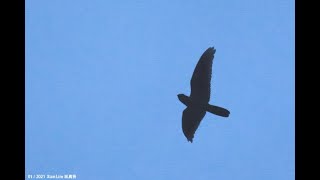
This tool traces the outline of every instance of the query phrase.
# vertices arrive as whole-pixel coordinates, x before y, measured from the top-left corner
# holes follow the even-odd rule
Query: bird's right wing
[[[206,111],[196,108],[188,107],[183,111],[182,122],[182,126],[183,132],[186,137],[188,140],[188,141],[192,142],[195,133],[200,124],[201,120],[202,120],[206,113]]]
[[[214,55],[216,50],[212,47],[210,47],[203,53],[198,62],[194,70],[191,81],[191,95],[190,95],[192,99],[196,99],[201,102],[209,102],[210,98],[210,92],[212,68],[212,66]]]

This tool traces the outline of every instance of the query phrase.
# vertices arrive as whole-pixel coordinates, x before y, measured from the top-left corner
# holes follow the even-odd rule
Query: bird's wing
[[[192,142],[195,133],[200,124],[201,120],[202,120],[206,113],[207,112],[198,108],[187,107],[183,112],[182,121],[182,126],[183,132],[187,139]]]
[[[196,101],[208,103],[210,99],[210,87],[211,83],[212,65],[213,60],[215,51],[217,51],[212,47],[210,47],[203,53],[198,62],[192,76],[191,83],[191,93],[190,98],[198,100]]]

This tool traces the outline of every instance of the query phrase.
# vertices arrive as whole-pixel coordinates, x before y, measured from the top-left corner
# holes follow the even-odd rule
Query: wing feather
[[[195,133],[198,128],[201,121],[205,115],[206,113],[207,112],[199,108],[188,107],[183,111],[182,122],[182,126],[183,132],[187,139],[192,142]]]
[[[195,99],[200,102],[207,103],[209,102],[210,98],[210,92],[212,69],[212,65],[215,51],[217,51],[212,47],[210,47],[203,53],[198,62],[192,76],[191,83],[191,93],[190,98]]]

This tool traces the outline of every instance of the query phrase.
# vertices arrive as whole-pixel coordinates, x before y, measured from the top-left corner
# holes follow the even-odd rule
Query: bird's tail
[[[220,107],[208,104],[206,108],[207,111],[216,115],[224,117],[228,117],[230,113],[227,109]]]

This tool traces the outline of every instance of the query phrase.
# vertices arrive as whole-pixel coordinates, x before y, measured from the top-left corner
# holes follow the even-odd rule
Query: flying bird
[[[228,117],[230,113],[227,109],[209,104],[210,99],[211,83],[212,66],[214,55],[216,51],[215,47],[210,47],[203,53],[198,62],[192,76],[191,81],[191,93],[189,97],[183,94],[178,94],[178,98],[183,104],[187,106],[183,112],[182,119],[182,129],[184,134],[188,141],[193,142],[194,135],[202,120],[207,112],[213,113],[213,114],[224,117]]]

